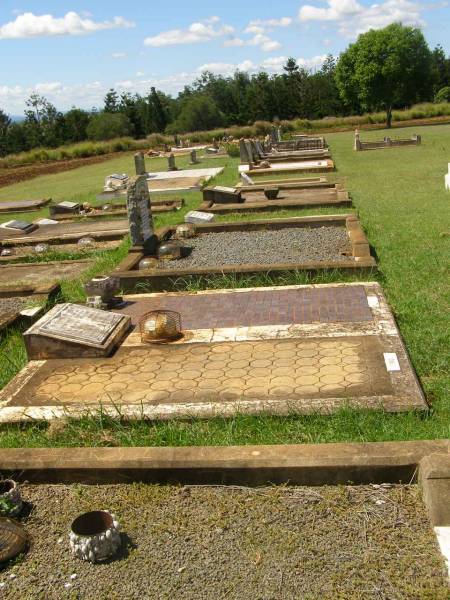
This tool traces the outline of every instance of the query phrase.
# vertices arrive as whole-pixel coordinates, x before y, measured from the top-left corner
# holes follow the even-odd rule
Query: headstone
[[[135,167],[136,175],[146,175],[145,160],[144,154],[141,152],[139,152],[134,155]]]
[[[217,138],[213,138],[213,147],[215,150],[219,150],[219,145],[216,139]]]
[[[354,150],[357,151],[361,150],[361,144],[359,130],[357,129],[355,130],[354,139]]]
[[[448,163],[448,172],[445,176],[445,189],[450,191],[450,163]]]
[[[190,152],[190,164],[197,164],[200,162],[197,157],[197,153],[195,149]]]
[[[261,159],[262,158],[263,158],[265,154],[262,146],[260,141],[259,140],[255,140],[255,145],[258,153]]]
[[[174,141],[175,147],[179,147],[179,138],[177,134],[174,134]]]
[[[79,203],[64,201],[56,204],[50,205],[49,211],[51,216],[58,214],[66,214],[68,213],[75,214],[79,213],[81,209],[81,205]]]
[[[130,327],[131,321],[129,316],[69,303],[55,306],[23,334],[29,361],[56,358],[67,358],[108,356],[121,341]]]
[[[20,220],[11,220],[1,224],[1,228],[9,229],[21,232],[27,234],[37,229],[38,229],[38,225],[24,221]]]
[[[252,169],[255,162],[255,158],[254,158],[252,145],[250,140],[245,140],[246,151],[247,151],[249,169],[251,170]]]
[[[175,161],[175,157],[173,153],[171,153],[168,158],[168,171],[177,171],[178,169],[176,166]]]
[[[206,224],[214,220],[214,214],[198,211],[189,211],[185,216],[185,223],[200,224],[204,223]]]
[[[131,239],[133,246],[143,246],[145,254],[152,253],[155,249],[156,237],[153,230],[153,222],[151,210],[151,203],[146,174],[140,173],[130,179],[127,188],[127,209],[130,232]],[[145,165],[143,168],[140,158],[135,157],[136,169],[145,170]]]
[[[249,160],[249,156],[248,158],[246,146],[244,138],[240,138],[239,142],[240,160],[241,164],[248,164]]]
[[[221,186],[216,186],[203,189],[203,200],[207,202],[217,203],[221,204],[228,203],[239,203],[244,202],[240,191],[233,188]]]

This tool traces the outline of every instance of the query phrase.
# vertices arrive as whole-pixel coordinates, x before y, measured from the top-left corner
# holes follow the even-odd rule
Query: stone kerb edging
[[[259,485],[275,484],[320,485],[378,483],[409,483],[417,479],[420,464],[421,468],[419,479],[424,487],[425,500],[429,506],[440,489],[429,482],[442,481],[434,476],[438,473],[449,473],[450,449],[449,440],[423,441],[261,446],[133,448],[32,448],[2,449],[0,456],[0,474],[4,477],[13,477],[20,481],[26,480],[35,483],[114,483],[138,481],[160,483],[224,484]],[[429,466],[429,460],[437,461],[438,470]],[[449,513],[440,511],[439,515],[450,518]]]

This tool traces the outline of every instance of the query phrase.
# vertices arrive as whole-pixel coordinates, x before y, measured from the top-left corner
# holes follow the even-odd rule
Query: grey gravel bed
[[[9,297],[7,298],[0,298],[0,325],[11,314],[18,313],[22,310],[30,305],[30,297]]]
[[[448,598],[444,577],[444,564],[416,486],[385,486],[264,488],[184,487],[130,484],[106,486],[23,486],[23,496],[34,505],[30,515],[22,520],[34,540],[29,553],[0,573],[0,597],[7,599],[93,599],[168,599],[311,600],[326,599],[403,600],[425,598],[436,600]],[[92,565],[73,558],[68,551],[68,526],[80,512],[96,508],[110,509],[118,516],[124,532],[122,557],[107,564]]]
[[[183,243],[184,247],[193,249],[191,254],[183,259],[164,262],[164,268],[175,269],[190,267],[200,267],[249,264],[268,265],[276,263],[294,263],[336,261],[350,261],[352,252],[347,232],[344,227],[329,226],[317,228],[290,228],[273,230],[204,233]]]

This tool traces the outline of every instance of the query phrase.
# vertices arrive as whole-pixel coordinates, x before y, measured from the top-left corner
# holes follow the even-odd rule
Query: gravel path
[[[185,242],[183,246],[192,248],[191,254],[187,257],[177,261],[166,261],[163,268],[176,269],[191,267],[206,267],[211,266],[251,264],[266,265],[277,263],[301,263],[315,261],[323,262],[328,261],[348,261],[349,257],[342,254],[347,253],[351,254],[351,247],[346,230],[342,227],[331,226],[316,228],[290,228],[275,230],[205,233]]]
[[[23,486],[23,497],[33,504],[32,512],[23,521],[34,542],[27,556],[0,572],[0,597],[12,600],[60,599],[125,600],[181,599],[298,600],[370,600],[447,599],[449,591],[444,582],[444,566],[417,486],[354,486],[271,488],[179,487],[131,484],[112,486]],[[92,565],[73,558],[68,551],[68,525],[78,513],[95,508],[110,508],[118,516],[127,535],[122,558],[107,564]]]

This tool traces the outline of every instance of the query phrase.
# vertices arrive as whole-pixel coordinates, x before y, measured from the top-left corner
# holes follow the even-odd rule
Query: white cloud
[[[236,71],[241,71],[248,72],[257,70],[257,66],[250,60],[245,60],[240,63],[207,63],[200,66],[195,70],[200,73],[207,71],[217,75],[232,75]]]
[[[382,3],[369,6],[362,5],[356,0],[327,0],[327,8],[322,8],[310,5],[304,5],[299,9],[298,17],[301,22],[311,22],[315,21],[324,22],[337,22],[339,26],[339,32],[347,37],[352,38],[371,29],[379,29],[395,22],[401,22],[405,25],[423,26],[424,22],[421,16],[422,6],[413,0],[386,0]]]
[[[263,31],[269,28],[271,29],[277,27],[286,27],[292,24],[293,20],[291,17],[281,17],[283,18],[275,19],[261,20],[259,19],[250,21],[249,25],[247,28],[247,30],[254,27],[259,27],[263,29]]]
[[[83,18],[75,12],[71,11],[61,18],[57,18],[49,14],[45,15],[35,15],[29,12],[18,15],[15,20],[0,26],[0,39],[13,39],[49,36],[72,35],[83,35],[106,29],[123,28],[133,27],[134,23],[127,21],[122,17],[116,17],[111,21],[96,22],[89,18]]]
[[[144,72],[140,71],[137,71],[136,74],[137,77],[140,77],[144,76]]]
[[[223,45],[226,47],[238,47],[243,46],[245,45],[245,41],[240,38],[236,37],[232,37],[232,38],[225,40]]]
[[[118,59],[117,60],[123,59],[127,57],[127,53],[123,52],[115,52],[110,56],[114,59]]]
[[[144,42],[145,46],[158,47],[182,44],[189,44],[203,42],[207,42],[213,39],[223,37],[234,33],[234,27],[224,24],[220,24],[220,19],[217,17],[212,17],[202,21],[192,23],[187,29],[175,29],[159,33],[158,35],[145,38]]]

